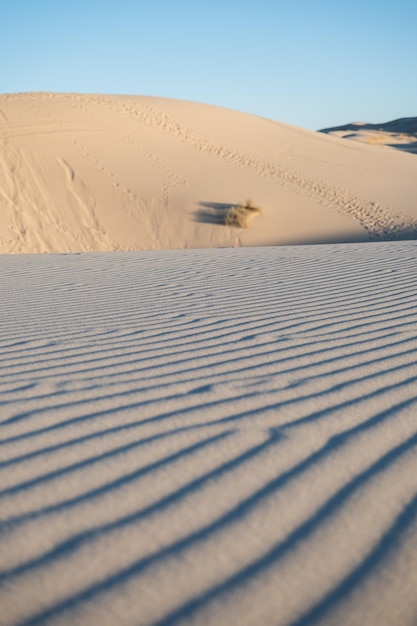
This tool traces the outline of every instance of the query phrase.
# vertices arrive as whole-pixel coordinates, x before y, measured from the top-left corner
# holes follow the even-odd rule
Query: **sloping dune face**
[[[417,161],[412,155],[378,151],[375,147],[343,142],[337,139],[222,108],[161,98],[141,97],[35,93],[0,96],[0,252],[48,252],[221,247],[412,238],[417,234]],[[226,208],[249,197],[263,209],[247,230],[223,225]]]
[[[2,626],[177,626],[181,625],[228,626],[415,626],[417,614],[417,376],[416,241],[363,244],[67,255],[9,255],[0,257],[0,288],[3,300],[0,310],[0,522],[0,601]]]

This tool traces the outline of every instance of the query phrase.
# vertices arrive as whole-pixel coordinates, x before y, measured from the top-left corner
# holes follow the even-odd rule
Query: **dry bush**
[[[246,203],[241,203],[234,205],[227,209],[224,220],[225,225],[237,227],[242,228],[247,228],[249,220],[261,212],[261,208],[253,204],[252,200],[249,199],[244,202]]]

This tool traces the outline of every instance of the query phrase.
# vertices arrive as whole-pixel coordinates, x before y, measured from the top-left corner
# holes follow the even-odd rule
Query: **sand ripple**
[[[320,246],[73,255],[10,256],[1,258],[0,399],[0,604],[2,625],[123,625],[224,624],[305,626],[312,624],[410,626],[416,622],[417,549],[417,371],[416,246],[414,242]]]

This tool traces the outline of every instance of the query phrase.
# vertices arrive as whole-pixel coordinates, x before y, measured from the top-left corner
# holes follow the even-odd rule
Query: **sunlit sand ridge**
[[[338,137],[381,146],[395,149],[417,154],[417,116],[410,118],[403,118],[380,124],[373,124],[361,122],[357,122],[337,127],[323,129],[322,132]]]
[[[417,373],[416,242],[406,242],[240,249],[156,251],[70,255],[11,255],[1,257],[0,492],[1,529],[0,542],[0,623],[6,626],[53,625],[273,625],[412,626],[417,619]]]
[[[338,242],[417,238],[417,160],[412,155],[339,139],[222,108],[168,99],[147,97],[33,93],[0,96],[0,253],[159,249]],[[246,230],[223,225],[225,208],[250,197],[263,211]]]

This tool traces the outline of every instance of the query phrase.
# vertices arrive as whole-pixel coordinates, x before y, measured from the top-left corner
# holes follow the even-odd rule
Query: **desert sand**
[[[0,253],[68,252],[276,245],[416,238],[417,234],[417,160],[412,155],[351,142],[218,107],[161,98],[67,94],[33,93],[0,96]],[[222,221],[225,207],[249,198],[264,209],[247,230],[223,226]]]
[[[355,122],[341,126],[324,129],[320,131],[334,136],[384,147],[389,147],[408,152],[413,154],[417,154],[417,117],[403,118],[379,124],[373,124],[362,122]]]
[[[414,155],[315,133],[225,109],[158,98],[37,94],[0,96],[0,248],[0,626],[414,626],[417,622],[417,241],[417,159]],[[223,225],[225,208],[248,197],[263,208],[246,229]]]
[[[417,372],[416,241],[307,246],[47,255],[5,255],[1,256],[0,488],[0,600],[2,625],[111,626],[172,625],[293,626],[319,625],[413,626],[417,617]]]

